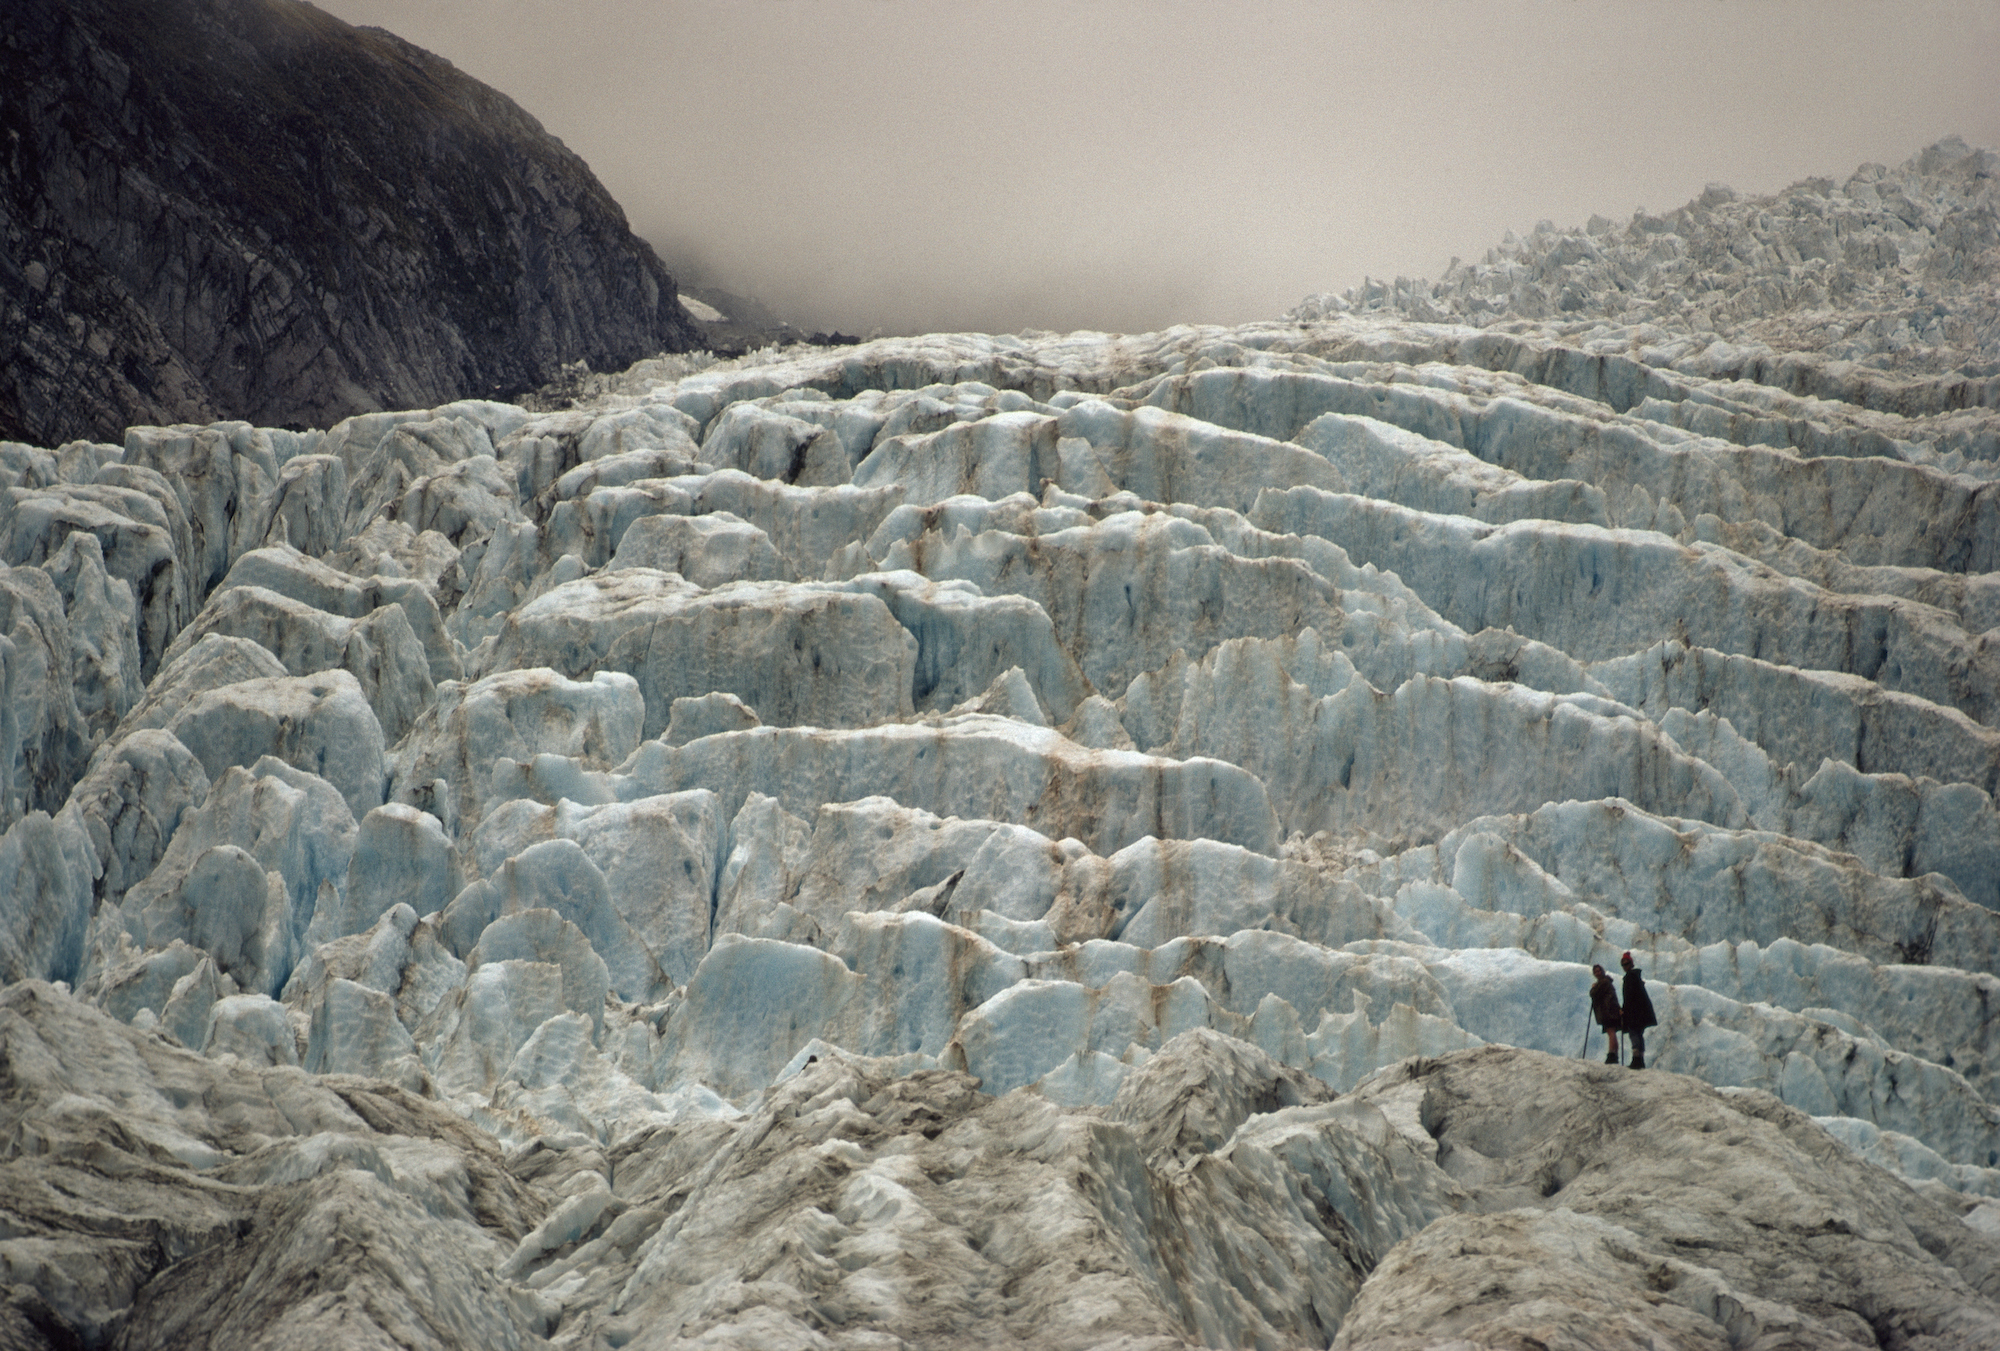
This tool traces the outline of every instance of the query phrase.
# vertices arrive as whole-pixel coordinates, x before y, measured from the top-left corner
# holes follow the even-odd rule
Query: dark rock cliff
[[[603,369],[700,342],[667,272],[587,166],[513,102],[437,57],[380,30],[355,28],[296,0],[8,0],[0,47],[0,438],[54,445],[76,437],[118,440],[127,424],[241,418],[268,425],[325,425],[356,412],[519,393],[555,378],[566,361]]]

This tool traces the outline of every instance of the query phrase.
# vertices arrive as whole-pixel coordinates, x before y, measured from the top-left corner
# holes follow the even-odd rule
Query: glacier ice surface
[[[1750,209],[1713,191],[1678,216],[1534,239],[1439,284],[1316,299],[1285,322],[1133,335],[928,335],[614,379],[559,413],[473,400],[293,434],[241,425],[132,429],[124,446],[0,447],[0,1035],[9,1074],[0,1187],[9,1322],[132,1345],[340,1325],[290,1285],[322,1270],[407,1344],[536,1346],[1253,1345],[1499,1345],[1553,1330],[1595,1346],[1829,1344],[1884,1335],[1945,1347],[2000,1342],[2000,658],[1994,378],[1855,364],[1852,343],[1785,355],[1663,338],[1657,309],[1618,325],[1568,304],[1623,265],[1657,282],[1729,230],[1759,267],[1796,266],[1828,211],[1915,260],[1947,249],[1943,182],[1991,195],[1991,154],[1946,153]],[[1584,1012],[1589,967],[1633,952],[1659,1012],[1642,1076],[1608,1066]],[[1711,310],[1737,336],[1784,328]]]

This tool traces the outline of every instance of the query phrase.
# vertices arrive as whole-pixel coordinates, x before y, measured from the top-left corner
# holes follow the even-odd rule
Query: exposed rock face
[[[1645,345],[1347,315],[1161,334],[899,338],[750,365],[651,358],[554,413],[471,399],[291,433],[238,422],[129,429],[122,445],[0,446],[0,1319],[21,1343],[744,1348],[1031,1347],[1994,1347],[2000,1327],[2000,413],[1975,403],[1847,401],[1689,371]],[[1630,948],[1657,1012],[1643,1073],[1607,1063],[1584,992]]]
[[[53,445],[75,438],[118,441],[126,425],[245,418],[269,425],[325,425],[352,413],[531,390],[579,358],[602,370],[699,341],[665,270],[582,162],[507,98],[383,30],[356,29],[295,0],[27,0],[11,5],[1,54],[0,307],[11,353],[0,383],[0,436]]]

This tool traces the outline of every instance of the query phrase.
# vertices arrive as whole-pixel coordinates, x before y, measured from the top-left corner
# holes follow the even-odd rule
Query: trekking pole
[[[1579,1058],[1588,1058],[1590,1047],[1592,1024],[1594,1009],[1587,995],[1586,1004],[1586,1017],[1583,1040],[1583,1046],[1579,1053]]]

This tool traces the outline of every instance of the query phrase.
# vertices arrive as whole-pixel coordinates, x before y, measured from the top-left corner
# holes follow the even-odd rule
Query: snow
[[[159,1251],[293,1271],[336,1210],[413,1276],[352,1278],[466,1344],[700,1345],[1408,1345],[1430,1336],[1684,1346],[1871,1336],[1863,1304],[1939,1345],[1990,1345],[2000,1332],[2000,1063],[1989,1054],[2000,993],[2000,541],[1991,381],[1924,365],[1986,323],[1990,296],[1965,282],[1966,325],[1862,370],[1852,340],[1779,354],[1808,319],[1702,302],[1716,331],[1668,334],[1660,294],[1613,315],[1606,281],[1619,267],[1682,284],[1680,239],[1733,233],[1756,268],[1794,267],[1816,203],[1917,258],[1942,247],[1949,183],[1983,202],[1992,158],[1945,148],[1912,165],[1757,205],[1712,192],[1675,218],[1531,240],[1441,283],[1315,302],[1284,322],[1139,335],[934,335],[598,381],[585,405],[547,413],[476,400],[291,433],[241,425],[132,429],[123,447],[0,448],[0,1032],[11,1070],[0,1262],[70,1328],[140,1345],[202,1264],[134,1277],[93,1221],[52,1218],[23,1198],[58,1175],[141,1226]],[[1644,1075],[1609,1067],[1584,1016],[1589,967],[1630,950],[1658,1008]],[[143,1150],[157,1196],[98,1163]]]

